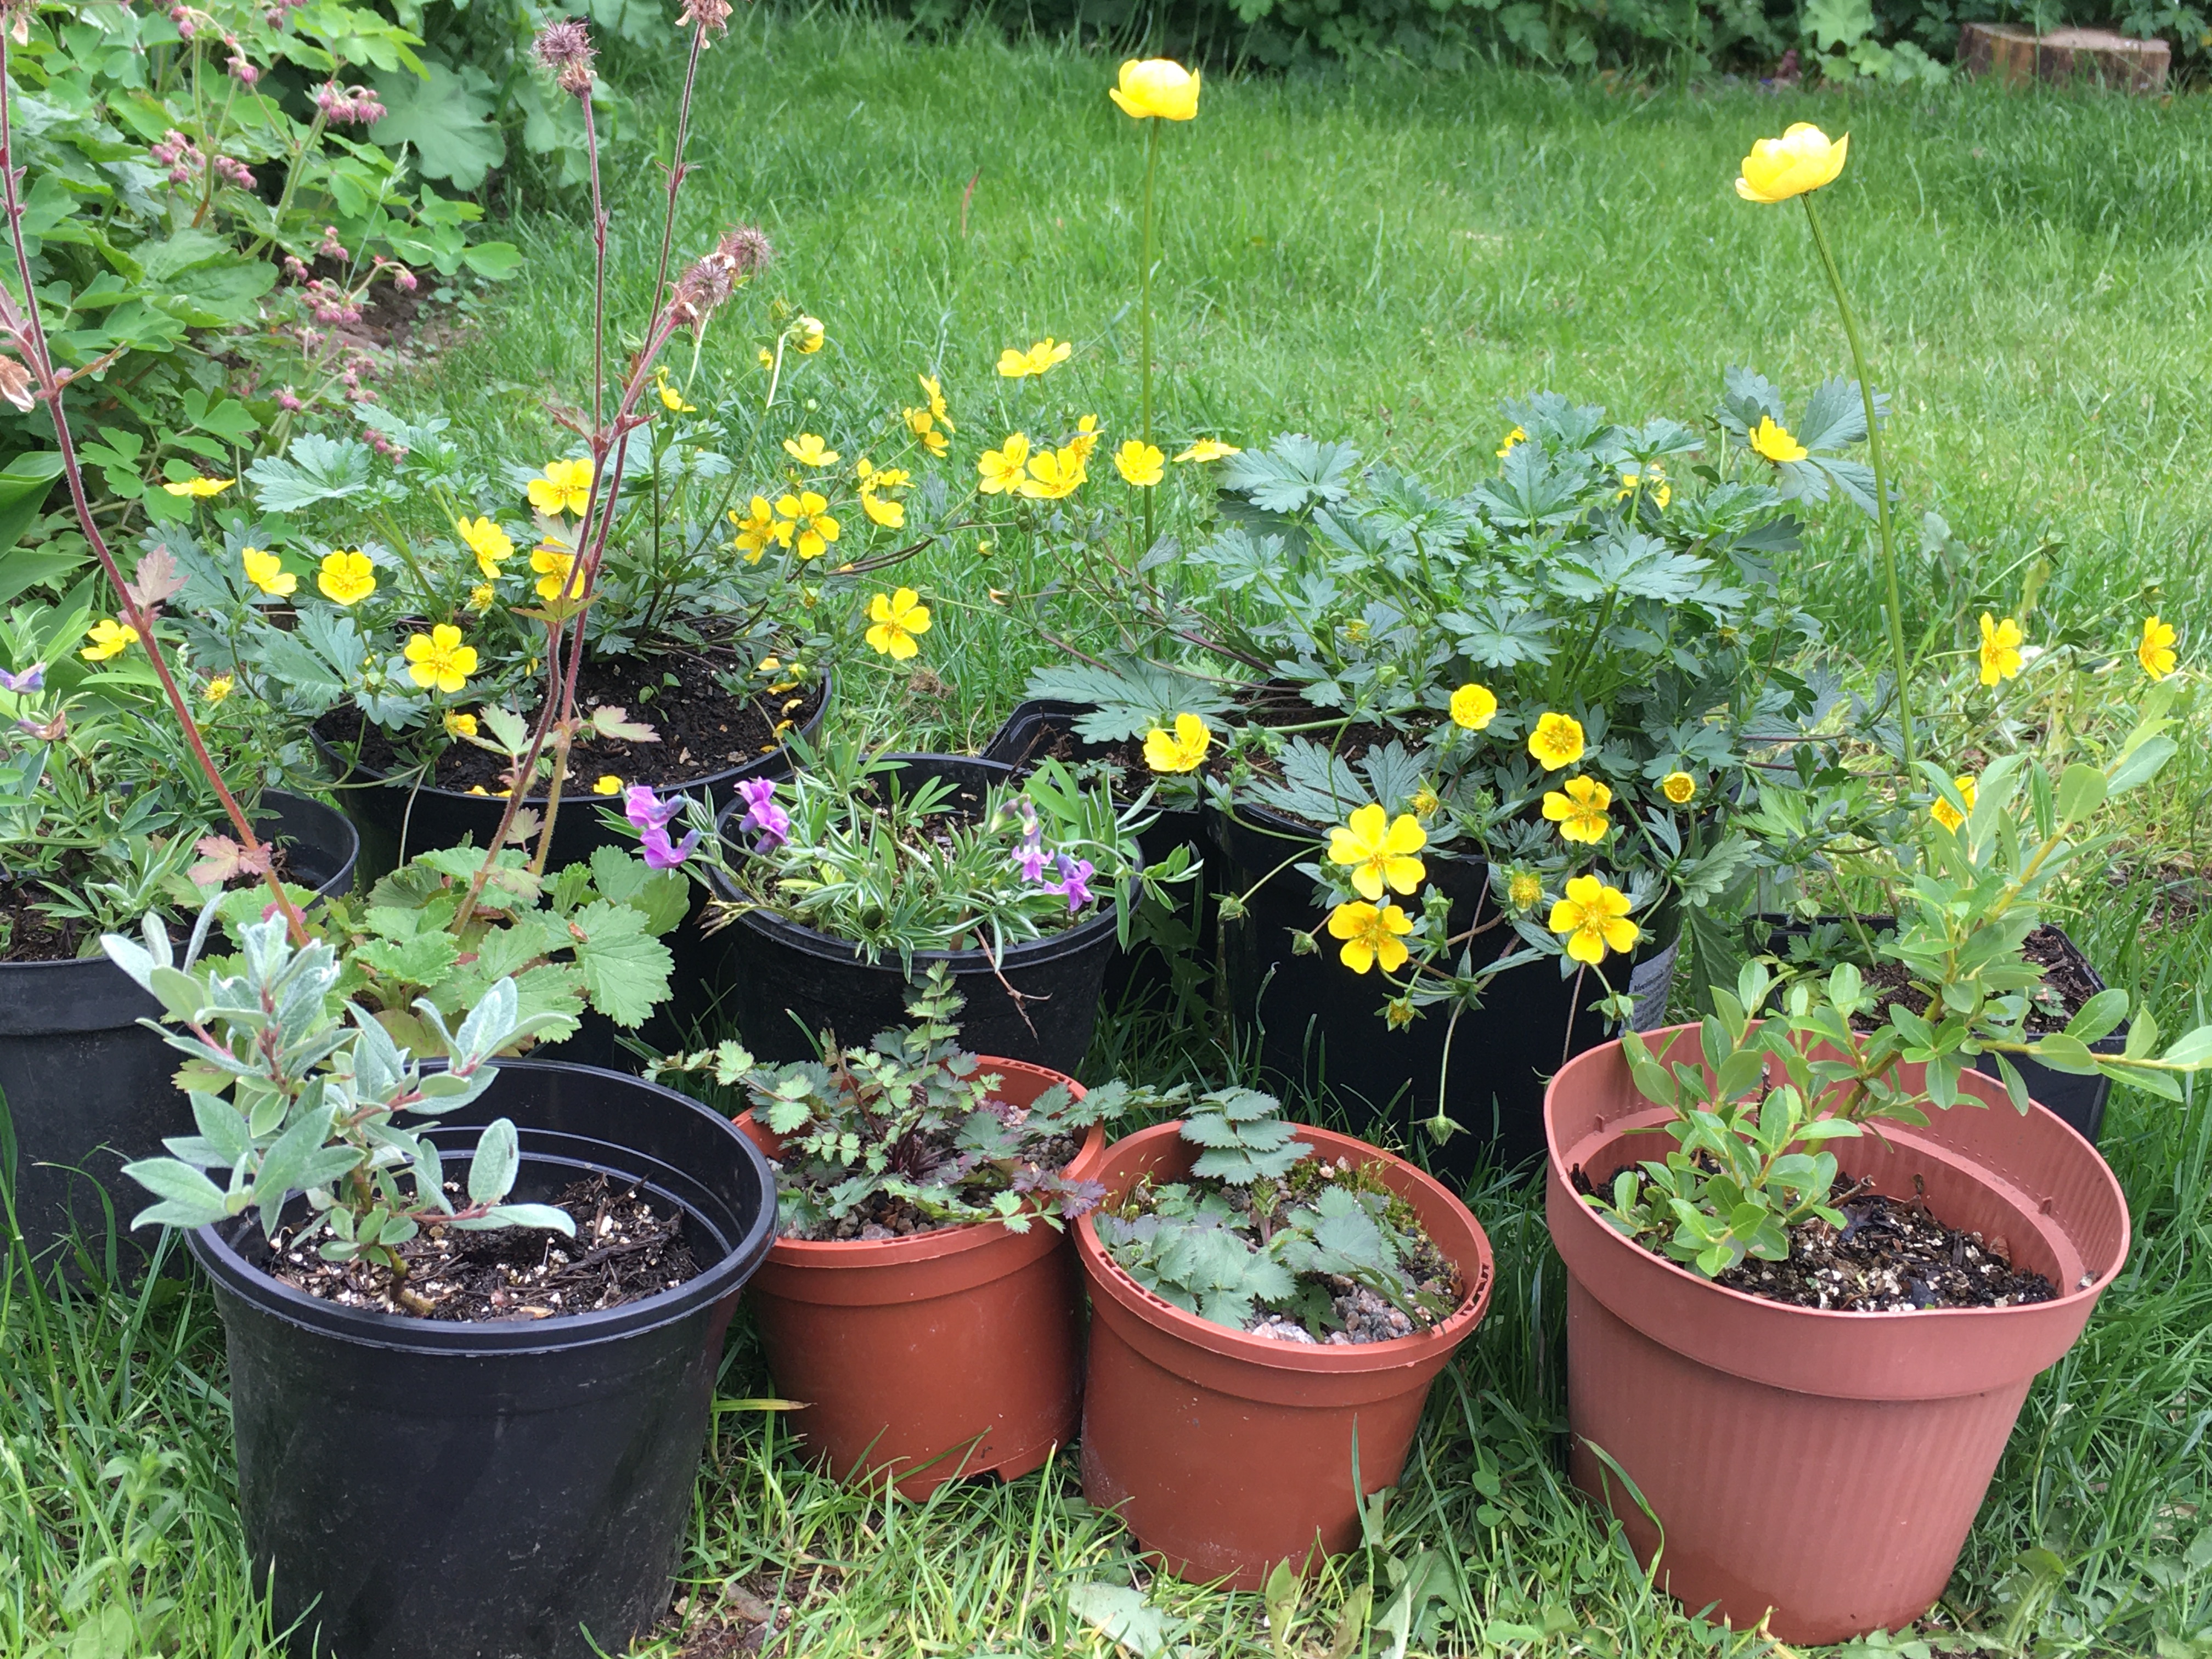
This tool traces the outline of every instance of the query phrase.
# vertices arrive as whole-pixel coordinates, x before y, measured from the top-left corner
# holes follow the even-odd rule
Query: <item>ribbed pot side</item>
[[[2053,1302],[2020,1307],[1867,1314],[1799,1309],[1723,1288],[1627,1241],[1575,1194],[1573,1173],[1601,1187],[1620,1167],[1660,1156],[1668,1141],[1644,1133],[1672,1115],[1638,1096],[1617,1042],[1577,1057],[1547,1090],[1547,1222],[1568,1273],[1568,1382],[1573,1479],[1619,1519],[1638,1555],[1687,1609],[1708,1607],[1740,1630],[1772,1613],[1768,1630],[1784,1643],[1816,1645],[1910,1625],[1942,1594],[2034,1376],[2068,1352],[2126,1257],[2130,1230],[2124,1194],[2094,1147],[2040,1106],[2022,1119],[1995,1082],[1968,1072],[1960,1087],[1983,1103],[1934,1113],[1931,1126],[1828,1142],[1844,1173],[1892,1197],[1923,1193],[1930,1212],[1947,1224],[2003,1241],[2016,1265],[2045,1273],[2062,1292]],[[1668,1062],[1698,1059],[1698,1030],[1682,1026],[1647,1038]],[[1633,1481],[1657,1527],[1592,1448],[1601,1448]]]

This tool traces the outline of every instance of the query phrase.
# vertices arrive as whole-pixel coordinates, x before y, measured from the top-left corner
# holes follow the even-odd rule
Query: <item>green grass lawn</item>
[[[1630,416],[1704,416],[1731,363],[1759,367],[1797,402],[1846,359],[1797,210],[1743,204],[1730,186],[1748,141],[1802,118],[1852,133],[1851,167],[1824,199],[1894,413],[1913,615],[1932,653],[1957,649],[1974,610],[2015,610],[2033,559],[2046,562],[2039,616],[2130,626],[2146,586],[2201,662],[2212,507],[2204,343],[2212,320],[2212,103],[2002,96],[1978,88],[1875,98],[1636,91],[1511,76],[1375,73],[1209,85],[1199,120],[1166,133],[1161,325],[1165,434],[1339,435],[1456,489],[1495,461],[1501,398],[1547,386]],[[782,258],[708,337],[708,383],[758,397],[754,325],[775,295],[825,320],[830,343],[796,392],[836,384],[822,426],[913,400],[915,372],[942,370],[965,439],[1004,432],[998,352],[1048,333],[1077,343],[1066,374],[1116,441],[1135,424],[1135,219],[1143,147],[1103,95],[1112,65],[1051,46],[908,44],[879,24],[744,17],[707,60],[682,246],[695,252],[732,220],[763,223]],[[1967,1651],[2212,1656],[2212,1112],[2200,1087],[2185,1109],[2118,1091],[2106,1136],[2137,1225],[2136,1253],[2080,1347],[2037,1384],[1938,1622]],[[52,1310],[15,1285],[0,1319],[0,1653],[246,1659],[265,1646],[238,1561],[219,1331],[200,1290]],[[1493,1182],[1467,1194],[1498,1251],[1499,1281],[1485,1326],[1437,1387],[1425,1432],[1369,1552],[1311,1585],[1285,1652],[1329,1653],[1347,1592],[1428,1572],[1452,1619],[1404,1650],[1656,1656],[1776,1651],[1761,1638],[1711,1631],[1656,1595],[1561,1474],[1561,1279],[1532,1193]],[[835,1486],[787,1453],[774,1419],[722,1416],[687,1565],[689,1632],[656,1651],[720,1653],[705,1633],[729,1583],[799,1610],[792,1652],[829,1656],[1106,1652],[1068,1613],[1071,1584],[1133,1582],[1124,1534],[1084,1505],[1072,1473],[947,1488],[920,1507]],[[574,216],[529,214],[510,228],[529,264],[394,402],[443,413],[482,459],[559,453],[544,404],[576,380],[588,345],[588,265]],[[942,608],[925,686],[881,671],[840,691],[845,718],[913,741],[980,742],[1053,647],[990,612],[982,592],[1048,576],[1049,548],[934,550],[913,568]],[[2204,1018],[2203,816],[2212,767],[2191,743],[2109,884],[2082,892],[2071,925],[2110,977],[2149,997],[2167,1031]],[[1788,575],[1858,657],[1876,645],[1869,526],[1827,514]],[[1191,1654],[1268,1654],[1258,1598],[1160,1586]],[[635,150],[615,172],[618,316],[643,314],[658,185]],[[1091,1070],[1191,1064],[1109,1021]],[[732,1398],[769,1393],[765,1370],[741,1337],[725,1377]],[[1923,558],[1919,515],[1945,517],[1954,542]],[[673,111],[646,89],[640,118],[665,144]]]

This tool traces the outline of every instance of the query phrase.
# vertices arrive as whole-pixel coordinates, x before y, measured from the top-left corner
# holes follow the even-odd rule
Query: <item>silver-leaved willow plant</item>
[[[397,1250],[428,1222],[468,1231],[536,1226],[574,1236],[572,1218],[548,1205],[507,1202],[520,1164],[516,1130],[503,1116],[484,1127],[468,1164],[465,1206],[448,1195],[441,1155],[430,1139],[397,1122],[403,1115],[433,1118],[477,1101],[497,1076],[489,1057],[535,1034],[555,1016],[520,1016],[514,980],[498,980],[452,1034],[427,999],[415,1008],[447,1045],[446,1067],[427,1071],[369,1013],[349,1003],[340,1018],[331,999],[343,969],[339,956],[321,939],[295,946],[282,915],[240,927],[235,968],[195,968],[215,910],[204,911],[179,963],[157,916],[145,918],[143,945],[120,934],[102,936],[106,956],[163,1005],[166,1021],[143,1021],[190,1058],[188,1094],[198,1133],[166,1140],[171,1157],[134,1161],[123,1170],[161,1200],[135,1217],[133,1225],[204,1226],[257,1209],[264,1233],[274,1240],[294,1195],[305,1194],[287,1244],[296,1247],[320,1237],[319,1255],[331,1262],[372,1261],[404,1282],[407,1270]]]

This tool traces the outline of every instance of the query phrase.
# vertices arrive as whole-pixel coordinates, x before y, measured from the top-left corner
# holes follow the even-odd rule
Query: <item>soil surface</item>
[[[704,654],[672,653],[649,657],[586,658],[578,693],[579,708],[620,707],[629,720],[653,727],[658,741],[633,743],[594,738],[571,749],[564,797],[606,774],[660,788],[682,786],[754,761],[782,746],[775,727],[785,720],[802,728],[818,708],[824,693],[823,684],[777,696],[761,692],[732,696],[716,681],[717,661]],[[346,708],[324,717],[317,733],[343,754],[359,733],[361,765],[376,773],[406,772],[414,763],[383,730]],[[437,787],[465,793],[477,787],[494,793],[507,787],[505,757],[458,740],[441,752],[432,781]],[[535,720],[535,707],[523,712],[526,720]]]
[[[2057,927],[2045,924],[2029,933],[2022,945],[2027,959],[2044,970],[2044,985],[2030,1001],[2024,1028],[2031,1036],[2062,1032],[2072,1018],[2101,988],[2089,966]],[[1925,1012],[1929,999],[1927,993],[1915,985],[1902,965],[1887,959],[1861,969],[1867,986],[1877,999],[1873,1007],[1856,1017],[1856,1030],[1871,1030],[1888,1023],[1890,1006],[1900,1004],[1914,1014]]]
[[[1103,771],[1116,802],[1125,804],[1136,799],[1152,777],[1145,759],[1142,738],[1128,738],[1109,744],[1094,744],[1076,735],[1072,720],[1050,715],[1044,717],[1023,749],[1010,758],[1017,781],[1025,780],[1042,760],[1059,760],[1079,778],[1092,771]]]
[[[808,1228],[780,1229],[780,1237],[805,1242],[881,1242],[978,1224],[929,1217],[906,1199],[876,1193],[848,1215]],[[1064,1170],[1079,1152],[1082,1137],[1073,1133],[1048,1137],[1029,1151],[1030,1163],[1038,1170]],[[997,1187],[986,1187],[961,1193],[961,1196],[975,1203],[987,1203]],[[1024,1114],[994,1101],[992,1105],[1017,1124]],[[948,1137],[939,1152],[947,1158],[957,1155]]]
[[[486,1323],[532,1321],[612,1308],[674,1288],[702,1272],[683,1238],[683,1213],[658,1211],[636,1188],[619,1188],[603,1174],[569,1185],[550,1200],[577,1223],[574,1240],[544,1229],[514,1228],[476,1232],[428,1226],[398,1250],[409,1267],[405,1283],[396,1285],[386,1269],[365,1263],[335,1264],[321,1260],[314,1245],[281,1249],[264,1267],[273,1276],[312,1296],[348,1305],[453,1322]],[[458,1182],[448,1182],[448,1193],[465,1202]]]
[[[4,933],[5,945],[0,946],[0,963],[20,963],[64,961],[77,958],[84,931],[77,926],[56,920],[37,908],[41,901],[51,896],[42,886],[9,884],[0,886],[0,933]]]

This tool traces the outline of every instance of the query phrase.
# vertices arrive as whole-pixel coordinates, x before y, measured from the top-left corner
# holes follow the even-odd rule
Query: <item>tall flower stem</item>
[[[1155,117],[1147,121],[1147,159],[1144,189],[1142,269],[1140,274],[1140,396],[1142,441],[1149,447],[1153,441],[1153,344],[1152,291],[1156,255],[1155,194],[1160,120]],[[1155,540],[1154,490],[1146,490],[1144,496],[1146,550]]]
[[[1881,433],[1859,325],[1811,191],[1801,195],[1812,236],[1830,283],[1838,308],[1863,399],[1875,491],[1886,590],[1885,602],[1905,763],[1909,775],[1915,764],[1915,736],[1908,685],[1908,663],[1903,632],[1901,595],[1895,554],[1891,508]]]

